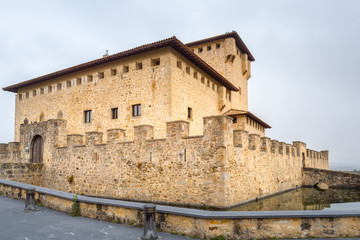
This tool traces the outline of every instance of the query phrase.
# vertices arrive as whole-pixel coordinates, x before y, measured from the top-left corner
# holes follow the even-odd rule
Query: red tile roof
[[[266,128],[271,128],[271,126],[266,123],[259,118],[255,116],[255,115],[248,111],[233,109],[231,109],[229,110],[222,115],[230,116],[245,115],[257,122],[261,125],[265,127]]]
[[[12,92],[16,93],[19,89],[51,79],[73,73],[82,70],[86,69],[110,62],[146,52],[157,49],[169,46],[174,49],[202,70],[221,84],[227,88],[233,91],[238,91],[238,88],[236,87],[229,81],[194,53],[190,49],[174,36],[173,37],[156,42],[144,45],[125,51],[102,58],[91,61],[58,71],[42,76],[26,81],[3,88],[3,90]]]
[[[242,52],[247,54],[250,61],[255,61],[255,59],[245,44],[237,33],[236,31],[232,31],[232,32],[212,37],[189,43],[186,44],[186,46],[191,47],[196,45],[200,45],[205,43],[214,41],[231,37],[234,38],[237,46],[241,51]]]

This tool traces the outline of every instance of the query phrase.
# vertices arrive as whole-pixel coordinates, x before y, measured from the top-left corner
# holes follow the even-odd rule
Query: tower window
[[[211,45],[208,45],[207,47],[207,51],[211,51]]]
[[[188,114],[187,112],[188,116],[188,119],[192,119],[193,117],[193,109],[189,107],[188,108]]]
[[[104,77],[104,72],[98,72],[98,79],[103,79]]]
[[[203,52],[203,48],[198,48],[198,53],[202,53]]]
[[[111,111],[112,115],[112,119],[118,119],[118,108],[112,108]]]
[[[111,76],[115,76],[117,73],[117,72],[116,68],[112,69],[111,70]]]
[[[123,66],[123,73],[128,73],[129,71],[129,66],[127,65],[125,66]]]
[[[216,46],[217,49],[221,48],[220,47],[220,43],[217,43]]]
[[[138,62],[137,64],[136,62],[136,69],[139,70],[143,68],[142,62]]]
[[[152,66],[159,66],[160,64],[160,58],[156,58],[158,59],[152,59]]]
[[[135,104],[137,105],[132,105],[132,115],[133,117],[140,116],[141,116],[141,104]]]
[[[177,67],[181,69],[182,69],[182,62],[181,61],[177,61]]]
[[[92,121],[92,110],[86,110],[88,111],[84,111],[84,119],[85,123],[91,123]]]

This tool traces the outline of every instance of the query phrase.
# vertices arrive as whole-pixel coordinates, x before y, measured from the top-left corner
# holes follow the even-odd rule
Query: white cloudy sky
[[[209,37],[234,30],[238,32],[256,59],[252,66],[252,77],[249,81],[249,109],[273,127],[267,134],[271,138],[290,143],[296,140],[306,142],[308,148],[316,150],[329,150],[331,168],[360,168],[360,157],[359,124],[360,116],[359,103],[360,49],[360,1],[305,0],[261,1],[254,0],[220,1],[172,1],[142,0],[132,1],[88,0],[84,1],[68,0],[37,0],[0,0],[0,88],[100,57],[107,48],[110,54],[176,35],[184,43]],[[0,142],[13,141],[14,123],[14,93],[0,91]]]

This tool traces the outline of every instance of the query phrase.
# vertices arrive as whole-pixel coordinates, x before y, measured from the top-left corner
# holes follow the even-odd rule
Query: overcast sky
[[[360,169],[360,128],[359,124],[360,116],[359,104],[360,76],[360,1],[303,0],[271,1],[225,1],[169,1],[108,1],[104,0],[68,1],[0,0],[0,88],[101,57],[107,48],[111,54],[170,37],[174,35],[185,43],[229,32],[233,30],[237,31],[256,59],[252,66],[252,76],[249,81],[249,110],[273,127],[266,134],[271,138],[290,143],[297,140],[305,142],[311,150],[330,150],[330,167],[334,169]],[[0,142],[13,141],[14,129],[14,93],[0,91]]]

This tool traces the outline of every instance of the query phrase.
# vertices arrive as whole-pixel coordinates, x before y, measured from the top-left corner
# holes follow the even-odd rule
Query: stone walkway
[[[0,240],[45,240],[49,239],[64,240],[87,240],[92,239],[115,240],[132,240],[140,239],[144,229],[134,227],[81,217],[73,217],[65,213],[42,207],[39,207],[40,211],[28,213],[23,213],[24,205],[24,201],[10,198],[0,195]],[[188,237],[159,232],[159,236],[161,240],[174,240],[195,239]],[[339,240],[345,240],[360,239],[360,238],[336,238]]]
[[[10,198],[0,195],[0,240],[37,240],[54,239],[58,240],[62,239],[66,240],[70,239],[77,240],[102,239],[111,240],[130,240],[139,239],[143,233],[143,229],[134,227],[81,217],[73,217],[65,213],[42,207],[39,207],[40,211],[28,213],[23,213],[24,205],[24,201]],[[160,232],[157,234],[164,240],[177,240],[192,239],[192,238]]]

